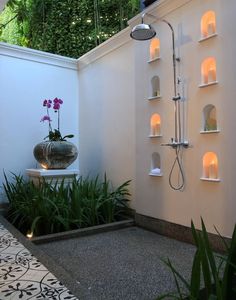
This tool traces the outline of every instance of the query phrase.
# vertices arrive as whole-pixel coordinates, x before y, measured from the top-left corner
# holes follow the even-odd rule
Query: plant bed
[[[32,237],[39,236],[80,229],[124,220],[124,215],[129,212],[129,208],[128,204],[130,195],[128,189],[130,181],[127,181],[117,188],[113,188],[112,184],[105,175],[101,182],[98,176],[93,179],[80,177],[79,179],[74,178],[72,184],[56,183],[43,181],[39,186],[30,181],[26,181],[22,176],[12,175],[11,182],[4,173],[5,179],[4,188],[9,202],[9,206],[5,216],[13,225],[25,235]]]

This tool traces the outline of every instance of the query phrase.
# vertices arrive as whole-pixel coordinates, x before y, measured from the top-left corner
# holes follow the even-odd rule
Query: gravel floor
[[[134,300],[148,300],[154,299],[159,295],[171,290],[176,290],[171,273],[161,260],[161,258],[170,258],[176,268],[186,277],[190,276],[191,264],[195,250],[194,246],[161,236],[155,233],[136,227],[128,228],[90,236],[38,245],[37,247],[63,268],[77,283],[80,287],[87,291],[87,295],[80,300]]]

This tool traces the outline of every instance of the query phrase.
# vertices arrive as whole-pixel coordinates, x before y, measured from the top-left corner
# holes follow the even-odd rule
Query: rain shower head
[[[139,41],[143,41],[152,39],[156,34],[156,32],[151,25],[145,24],[142,21],[142,23],[135,26],[132,30],[130,34],[131,38]]]

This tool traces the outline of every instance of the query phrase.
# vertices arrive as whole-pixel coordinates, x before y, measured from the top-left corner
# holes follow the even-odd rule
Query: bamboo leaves
[[[3,33],[0,39],[9,42],[16,41],[18,45],[24,46],[61,55],[77,58],[84,54],[127,26],[127,21],[138,13],[140,4],[139,0],[119,0],[60,0],[10,0],[7,8],[2,14],[0,18],[0,23],[8,25],[2,29]],[[7,35],[9,27],[11,34]]]

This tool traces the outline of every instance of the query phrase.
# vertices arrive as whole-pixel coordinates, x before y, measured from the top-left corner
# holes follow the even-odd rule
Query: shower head
[[[142,19],[142,23],[135,26],[132,30],[130,34],[131,38],[139,41],[143,41],[152,39],[156,34],[156,32],[152,27],[151,25],[145,24],[144,24]]]

